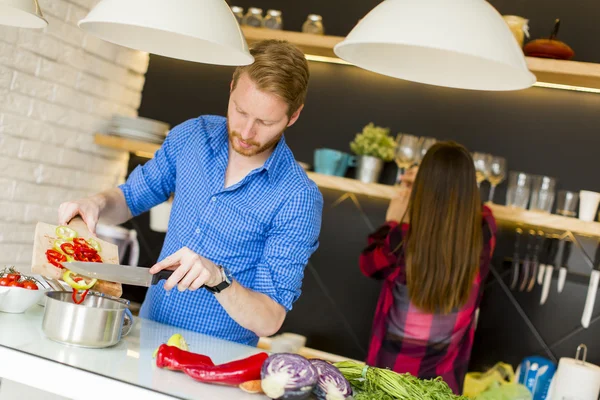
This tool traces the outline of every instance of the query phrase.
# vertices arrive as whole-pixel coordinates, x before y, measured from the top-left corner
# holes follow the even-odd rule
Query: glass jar
[[[279,10],[275,10],[271,9],[267,11],[267,15],[263,22],[263,27],[270,29],[279,30],[283,30],[283,25],[282,12]]]
[[[259,8],[253,7],[251,7],[246,14],[243,19],[242,23],[245,25],[253,27],[261,27],[263,23],[263,15],[262,17],[263,10]]]
[[[324,27],[322,21],[322,16],[314,14],[310,14],[307,19],[304,23],[302,27],[302,32],[307,33],[322,35],[324,35]]]
[[[245,10],[241,7],[237,6],[231,6],[231,9],[239,24],[241,25],[244,17],[243,11]]]

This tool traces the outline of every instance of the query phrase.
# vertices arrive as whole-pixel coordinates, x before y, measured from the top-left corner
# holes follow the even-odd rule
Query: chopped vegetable
[[[55,231],[56,235],[60,238],[63,239],[72,239],[77,237],[78,236],[76,231],[66,226],[58,226]]]
[[[75,289],[74,288],[72,295],[72,299],[74,303],[79,304],[83,303],[89,291],[90,290],[86,290],[81,293],[81,295],[79,295],[79,292]]]
[[[317,359],[308,360],[317,370],[319,376],[317,383],[313,392],[318,400],[344,400],[352,395],[352,389],[350,384],[341,372],[333,365],[323,360]]]
[[[348,361],[342,361],[334,364],[352,385],[356,393],[355,399],[366,400],[382,400],[391,398],[397,400],[468,400],[467,397],[454,395],[452,391],[444,381],[440,378],[425,380],[419,379],[409,374],[400,374],[388,369],[370,367],[360,363]],[[385,394],[390,397],[384,397]]]
[[[76,290],[86,290],[92,288],[96,283],[98,279],[92,279],[88,284],[82,279],[76,280],[72,278],[73,272],[69,270],[65,270],[62,276],[63,281]]]
[[[318,378],[318,371],[307,359],[297,354],[285,353],[273,354],[264,362],[261,373],[262,382],[261,386],[266,395],[273,399],[292,400],[299,400],[307,398],[316,386]]]
[[[239,388],[244,391],[244,392],[253,394],[264,393],[261,387],[261,380],[254,380],[246,382],[245,382],[239,385]]]
[[[53,249],[59,252],[62,252],[61,245],[67,243],[71,243],[67,240],[63,239],[56,239],[53,244]]]
[[[73,244],[67,242],[60,245],[60,248],[65,255],[70,256],[74,255],[75,253],[75,249],[73,245]]]
[[[189,351],[189,348],[187,343],[184,338],[181,334],[173,334],[166,343],[169,346],[173,346],[178,348],[182,350]],[[157,347],[153,354],[153,358],[156,358],[158,351],[160,347]]]
[[[101,251],[101,247],[100,245],[95,239],[91,238],[87,240],[88,245],[92,248],[99,252]]]
[[[267,353],[262,352],[246,358],[215,366],[206,365],[193,367],[185,367],[184,371],[187,375],[200,382],[209,383],[216,383],[233,386],[238,386],[243,383],[248,381],[260,379],[261,373],[261,368],[264,362],[268,357]]]
[[[172,346],[163,343],[158,349],[156,357],[156,363],[157,367],[180,371],[187,367],[210,366],[214,366],[214,364],[210,357],[200,354],[194,353]]]

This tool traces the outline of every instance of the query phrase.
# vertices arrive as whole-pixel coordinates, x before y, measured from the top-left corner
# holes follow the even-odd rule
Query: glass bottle
[[[236,6],[231,6],[231,9],[239,24],[240,24],[241,26],[244,15],[243,12],[244,11],[242,7]]]
[[[263,23],[263,15],[262,17],[263,10],[259,8],[253,7],[251,7],[246,14],[243,19],[242,23],[245,25],[255,27],[261,27]]]
[[[310,14],[307,18],[302,27],[302,32],[307,33],[322,35],[324,35],[324,27],[322,21],[322,16],[314,14]]]
[[[279,30],[283,30],[283,25],[282,12],[279,10],[275,10],[271,9],[267,11],[267,15],[263,22],[263,27],[270,29]]]

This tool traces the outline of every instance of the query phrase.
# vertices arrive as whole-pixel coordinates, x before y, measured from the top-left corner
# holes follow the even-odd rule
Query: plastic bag
[[[532,396],[528,389],[524,385],[518,384],[501,384],[495,383],[492,387],[481,393],[474,400],[531,400]]]

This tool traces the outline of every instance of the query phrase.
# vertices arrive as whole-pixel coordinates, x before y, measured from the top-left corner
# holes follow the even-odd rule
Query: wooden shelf
[[[575,218],[571,218],[558,215],[526,210],[488,203],[493,212],[496,219],[500,224],[535,227],[544,230],[559,232],[570,231],[575,234],[587,236],[600,237],[600,222],[585,222]],[[389,185],[364,183],[355,179],[324,175],[313,172],[308,172],[308,176],[320,187],[345,192],[386,199],[390,199],[395,194],[395,188]],[[95,134],[95,144],[115,149],[126,151],[149,157],[152,157],[161,145],[140,141],[132,140],[104,134]]]
[[[600,89],[600,64],[571,61],[526,57],[527,64],[531,72],[535,74],[539,82],[576,86]],[[249,44],[266,39],[273,39],[286,40],[296,45],[303,50],[305,54],[329,57],[338,59],[333,51],[333,47],[345,38],[337,36],[324,36],[288,31],[281,31],[243,26],[242,30]]]

